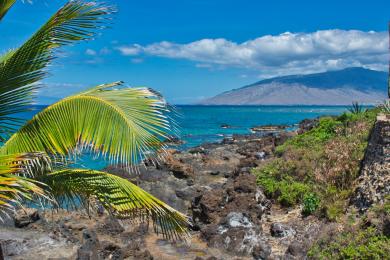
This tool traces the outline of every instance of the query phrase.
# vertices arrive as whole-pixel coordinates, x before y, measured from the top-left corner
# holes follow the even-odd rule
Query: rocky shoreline
[[[256,185],[256,177],[250,173],[252,168],[259,166],[274,158],[275,147],[296,134],[301,134],[313,128],[318,120],[304,120],[299,125],[297,130],[292,132],[280,131],[263,135],[254,134],[244,135],[235,135],[218,143],[204,144],[185,151],[167,150],[166,161],[157,164],[150,161],[145,161],[145,167],[139,167],[139,174],[131,173],[118,166],[109,166],[106,171],[127,178],[165,202],[189,216],[192,220],[192,240],[187,244],[180,242],[172,243],[154,235],[143,225],[114,220],[105,215],[100,216],[96,215],[88,216],[79,212],[39,212],[40,216],[21,228],[15,228],[12,223],[7,227],[2,226],[0,238],[5,259],[51,259],[211,259],[303,259],[312,243],[322,233],[339,228],[339,224],[327,222],[314,216],[302,217],[300,207],[281,208],[274,201],[267,199],[261,188]],[[28,222],[32,216],[31,212],[27,214],[23,212],[19,215],[26,217]]]

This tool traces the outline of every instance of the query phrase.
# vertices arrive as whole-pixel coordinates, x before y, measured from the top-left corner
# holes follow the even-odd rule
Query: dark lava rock
[[[170,136],[164,140],[163,143],[170,146],[178,146],[184,144],[185,142],[179,138],[175,136]]]
[[[295,241],[294,241],[290,243],[287,250],[286,255],[290,255],[294,257],[302,257],[302,258],[306,255],[306,251],[303,246],[301,242]]]
[[[193,154],[206,154],[208,153],[206,149],[204,147],[200,146],[199,146],[188,150],[188,153]]]
[[[272,250],[269,244],[263,241],[261,241],[253,248],[252,257],[257,260],[268,259],[271,254]]]
[[[110,234],[114,235],[119,234],[125,231],[125,229],[121,223],[120,220],[114,218],[110,216],[107,216],[101,225],[99,225],[99,231],[104,232],[102,233]]]
[[[317,118],[313,119],[305,119],[300,122],[298,127],[299,127],[297,132],[299,133],[297,134],[302,134],[308,131],[309,131],[318,125],[319,121],[319,119]]]
[[[39,220],[40,218],[38,211],[39,210],[28,208],[26,209],[21,209],[16,212],[14,216],[14,221],[15,227],[22,228],[27,226],[30,224],[35,222]]]
[[[251,216],[241,212],[230,212],[226,217],[222,219],[218,225],[213,224],[206,227],[201,230],[203,238],[207,241],[209,246],[223,248],[227,251],[234,253],[236,255],[251,255],[258,244],[262,239],[261,226],[256,224],[256,220],[251,219]],[[258,249],[256,254],[260,254]]]
[[[257,187],[256,183],[256,179],[255,175],[251,174],[243,174],[239,177],[241,178],[236,178],[234,181],[234,189],[236,192],[245,193],[252,193],[256,191]]]
[[[98,239],[95,231],[87,229],[83,231],[83,243],[80,247],[77,252],[77,260],[93,260],[98,259],[99,240]]]
[[[294,235],[295,231],[290,227],[286,225],[279,223],[272,223],[270,231],[272,236],[277,237],[284,237]]]
[[[100,244],[100,248],[99,253],[100,259],[105,259],[120,260],[124,259],[124,254],[122,249],[117,245],[111,242],[107,241],[102,241]]]

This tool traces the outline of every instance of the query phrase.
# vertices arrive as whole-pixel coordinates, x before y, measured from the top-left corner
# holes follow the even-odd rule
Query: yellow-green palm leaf
[[[151,195],[129,181],[114,175],[98,171],[78,169],[66,169],[49,174],[40,180],[46,183],[52,190],[55,197],[59,199],[66,199],[67,202],[76,198],[81,198],[82,201],[88,200],[91,196],[97,198],[108,211],[116,217],[145,220],[152,219],[155,231],[162,234],[169,239],[173,239],[188,235],[188,229],[189,223],[187,217]]]
[[[44,184],[34,180],[22,176],[25,175],[29,175],[38,168],[42,169],[47,167],[47,165],[45,156],[39,153],[35,153],[31,154],[21,154],[0,156],[0,213],[6,213],[7,210],[13,210],[15,206],[19,206],[22,200],[31,200],[36,197],[40,198],[49,199],[44,189]],[[44,168],[43,165],[46,165]]]
[[[48,107],[38,114],[10,138],[0,150],[1,154],[10,154],[22,152],[45,151],[50,154],[65,156],[87,149],[103,155],[116,162],[121,162],[125,164],[136,163],[150,153],[163,147],[159,138],[165,137],[165,133],[169,130],[169,123],[167,118],[164,114],[167,110],[165,102],[160,96],[146,88],[129,88],[121,86],[120,83],[99,86],[82,93],[64,99]]]
[[[17,0],[0,0],[0,22],[2,19],[8,11],[16,1]]]
[[[95,30],[102,27],[102,22],[106,20],[112,11],[111,8],[91,2],[85,2],[78,0],[68,2],[56,13],[23,45],[0,56],[0,138],[5,138],[7,133],[14,131],[19,122],[14,114],[26,111],[33,101],[35,92],[40,86],[37,82],[43,79],[47,74],[46,68],[55,57],[55,50],[59,47],[80,41],[91,39],[95,34]],[[14,1],[4,0],[0,0],[0,19],[12,5]]]

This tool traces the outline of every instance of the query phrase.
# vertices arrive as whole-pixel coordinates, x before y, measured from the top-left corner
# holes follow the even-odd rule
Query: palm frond
[[[0,156],[0,213],[5,215],[8,211],[12,211],[16,206],[20,206],[21,202],[25,200],[32,200],[37,197],[47,200],[51,200],[50,198],[44,189],[45,185],[37,181],[22,176],[25,175],[29,175],[31,171],[35,171],[41,164],[40,162],[45,155],[40,154],[18,154],[14,155],[10,155]]]
[[[165,238],[172,239],[176,239],[186,237],[188,233],[189,222],[187,217],[151,195],[129,181],[114,175],[98,171],[78,169],[67,169],[49,174],[40,180],[50,186],[53,192],[54,196],[60,200],[65,200],[69,205],[69,201],[77,198],[85,202],[94,196],[114,217],[143,221],[152,220],[154,224],[154,231],[159,234],[160,232]]]
[[[0,150],[0,154],[10,154],[24,152],[44,151],[49,154],[63,156],[72,156],[83,150],[89,150],[109,159],[114,163],[120,162],[128,166],[133,163],[139,163],[141,159],[164,147],[160,139],[167,137],[170,125],[166,115],[167,109],[165,102],[148,89],[144,88],[130,88],[122,86],[120,82],[98,86],[82,93],[64,99],[48,107],[39,113],[8,140]]]
[[[0,59],[0,105],[0,129],[3,133],[15,129],[15,124],[20,123],[15,120],[13,115],[27,110],[29,105],[33,102],[34,94],[40,86],[37,82],[43,79],[47,74],[46,67],[55,57],[55,49],[62,46],[74,43],[78,41],[91,39],[95,34],[96,29],[101,28],[102,24],[113,10],[109,7],[91,2],[84,2],[80,0],[68,2],[55,14],[25,43],[19,48],[8,53]],[[8,5],[5,3],[5,7],[0,9],[4,11]],[[8,3],[13,1],[4,1]]]
[[[13,5],[16,1],[17,0],[0,0],[0,22],[2,19],[9,10]]]

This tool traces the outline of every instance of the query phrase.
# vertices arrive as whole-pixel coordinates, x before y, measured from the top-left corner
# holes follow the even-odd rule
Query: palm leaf
[[[13,5],[16,1],[17,0],[0,0],[0,22],[2,19],[8,11]]]
[[[0,105],[0,135],[16,129],[15,124],[20,123],[11,115],[21,112],[26,111],[33,100],[34,94],[40,85],[36,83],[44,78],[47,74],[46,67],[55,57],[54,50],[62,46],[74,43],[78,41],[90,39],[94,36],[95,29],[102,27],[102,23],[108,18],[108,14],[112,12],[112,8],[91,2],[85,2],[78,0],[68,2],[55,14],[25,43],[19,48],[9,52],[0,59]],[[5,13],[8,7],[12,1],[3,1],[5,5],[0,8],[0,15]]]
[[[0,156],[0,213],[5,213],[8,211],[13,210],[16,206],[20,206],[22,201],[27,200],[32,200],[37,198],[42,198],[47,200],[51,200],[44,190],[45,185],[37,181],[22,176],[25,175],[29,175],[32,171],[36,171],[38,167],[42,166],[41,161],[44,161],[45,156],[39,153],[32,154],[21,154]]]
[[[127,180],[114,175],[98,171],[78,169],[65,169],[47,175],[40,179],[52,188],[54,196],[60,200],[66,200],[67,204],[71,200],[78,198],[82,201],[88,201],[89,198],[94,197],[115,217],[129,219],[145,221],[149,219],[153,220],[155,232],[163,234],[165,238],[174,239],[187,236],[189,223],[188,218]]]
[[[64,156],[72,156],[83,150],[90,150],[109,159],[114,163],[120,162],[126,165],[137,163],[146,156],[164,147],[160,139],[166,137],[166,133],[169,129],[169,122],[165,114],[167,108],[164,100],[153,92],[144,88],[127,88],[118,83],[98,86],[87,91],[64,99],[48,107],[39,113],[8,140],[0,150],[0,154],[10,154],[24,152],[45,151],[50,154]]]

